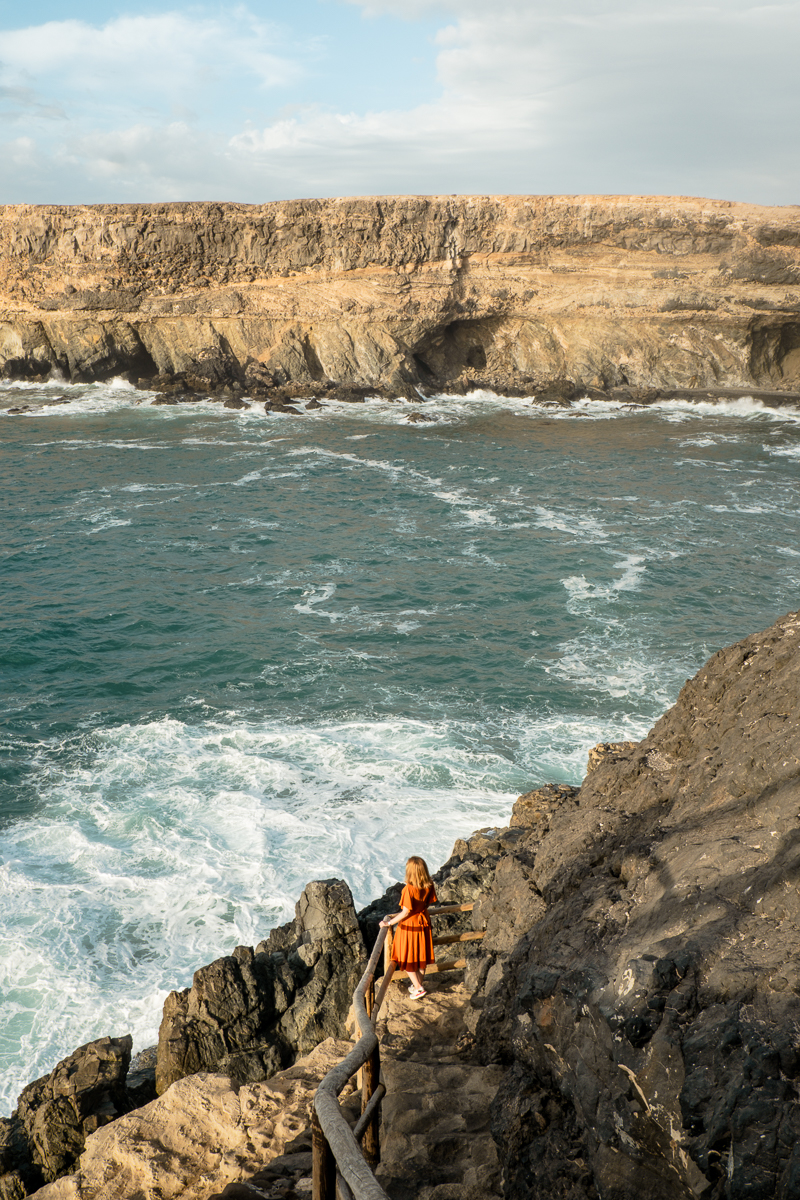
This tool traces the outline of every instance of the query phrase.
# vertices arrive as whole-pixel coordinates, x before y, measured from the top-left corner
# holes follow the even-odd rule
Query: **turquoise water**
[[[154,1041],[166,992],[189,984],[193,969],[285,920],[308,879],[343,875],[361,904],[380,893],[413,851],[443,862],[456,838],[486,824],[506,823],[516,794],[547,780],[581,781],[589,747],[599,740],[642,736],[710,653],[800,605],[800,412],[743,401],[717,406],[672,402],[644,410],[590,403],[559,411],[482,395],[434,400],[425,409],[436,421],[410,426],[404,404],[332,405],[312,418],[229,411],[209,403],[157,408],[125,385],[64,386],[0,388],[0,402],[66,397],[69,403],[18,416],[0,414],[0,450],[4,490],[0,864],[0,1111],[10,1111],[22,1085],[94,1035],[132,1031],[138,1048]]]

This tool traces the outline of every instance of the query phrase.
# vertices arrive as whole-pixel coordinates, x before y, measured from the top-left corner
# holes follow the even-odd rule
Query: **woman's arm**
[[[406,908],[402,908],[399,914],[393,914],[392,917],[384,917],[379,923],[379,927],[390,927],[397,924],[408,916],[410,915],[411,910]]]

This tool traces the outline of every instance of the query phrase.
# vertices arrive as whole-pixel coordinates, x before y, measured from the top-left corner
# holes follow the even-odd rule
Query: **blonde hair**
[[[432,886],[433,882],[427,864],[423,858],[416,856],[412,856],[407,860],[405,874],[405,882],[418,889],[423,889]]]

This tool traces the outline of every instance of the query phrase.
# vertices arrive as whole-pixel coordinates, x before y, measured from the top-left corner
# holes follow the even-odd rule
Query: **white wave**
[[[614,590],[621,591],[637,591],[646,568],[644,556],[631,554],[615,565],[615,569],[622,571],[621,578],[611,585]]]
[[[800,458],[800,445],[775,447],[767,445],[763,445],[763,450],[770,455],[777,457],[781,457]]]
[[[191,488],[195,488],[198,485],[180,483],[158,484],[144,484],[134,483],[129,485],[119,486],[116,490],[123,492],[135,493],[162,492],[168,492],[179,491]]]
[[[346,452],[334,451],[306,445],[288,450],[288,456],[305,456],[316,457],[322,460],[338,460],[350,466],[384,472],[396,478],[401,476],[456,510],[465,519],[467,525],[497,525],[497,516],[485,504],[462,488],[442,489],[442,480],[411,467],[400,460],[384,460],[372,459]],[[523,502],[515,499],[512,503],[519,505]]]
[[[647,406],[649,409],[698,416],[731,416],[739,418],[757,418],[765,416],[771,419],[785,420],[793,423],[800,420],[800,409],[795,404],[779,405],[766,403],[749,395],[734,398],[721,398],[714,400],[663,399]]]
[[[320,604],[325,602],[333,597],[336,591],[336,583],[326,583],[320,588],[311,588],[303,593],[303,599],[292,606],[297,612],[316,616],[327,617],[332,623],[342,619],[346,615],[340,612],[336,613],[316,607]]]
[[[395,460],[382,460],[366,458],[355,454],[339,451],[330,450],[314,446],[305,445],[290,449],[287,453],[287,457],[316,457],[323,460],[338,460],[356,467],[364,467],[394,475],[405,475],[411,478],[419,480],[433,487],[441,485],[442,480],[434,478],[407,465],[401,461]]]
[[[744,515],[753,515],[773,513],[779,511],[775,506],[753,505],[749,505],[732,503],[727,505],[723,504],[716,505],[708,504],[703,507],[710,511],[720,513],[736,513]]]
[[[486,564],[494,568],[503,568],[507,565],[483,552],[479,551],[475,542],[470,542],[465,546],[461,552],[462,556],[471,558]],[[447,560],[453,562],[458,560]]]
[[[646,567],[646,558],[642,555],[630,554],[614,565],[614,569],[621,572],[620,578],[609,583],[599,583],[588,581],[584,574],[566,577],[560,581],[568,593],[567,607],[570,612],[583,613],[592,608],[593,602],[598,601],[606,602],[615,600],[621,592],[629,592],[638,590]]]
[[[463,511],[468,523],[474,525],[496,525],[498,520],[496,516],[488,509],[468,509]]]
[[[581,511],[575,511],[559,512],[541,505],[536,505],[534,510],[537,516],[536,523],[537,527],[550,529],[568,534],[581,539],[588,537],[593,541],[607,539],[609,535],[599,520]]]
[[[540,660],[536,652],[525,665],[538,668],[555,679],[561,680],[584,691],[634,703],[645,699],[666,709],[674,699],[670,684],[676,685],[683,681],[675,678],[675,663],[654,658],[651,650],[625,643],[618,630],[619,649],[611,656],[602,632],[597,638],[576,637],[558,647],[556,660]],[[636,738],[643,736],[643,732],[638,732]],[[637,730],[642,728],[635,722]]]
[[[108,518],[107,520],[97,523],[93,529],[88,531],[89,535],[93,535],[97,533],[111,528],[123,526],[128,526],[132,524],[131,519]],[[96,522],[99,518],[84,518]]]
[[[136,450],[169,450],[173,448],[167,443],[118,440],[90,439],[69,438],[51,442],[34,443],[35,445],[43,447],[54,445],[60,445],[71,449],[90,448]]]
[[[721,444],[740,443],[741,439],[738,437],[717,434],[715,435],[704,435],[692,438],[682,439],[679,443],[681,448],[689,447],[708,448]]]
[[[800,409],[795,405],[770,404],[747,395],[732,399],[720,398],[712,400],[667,398],[645,405],[611,399],[597,400],[584,397],[562,407],[536,403],[536,398],[500,396],[484,389],[476,389],[465,396],[441,393],[425,398],[425,408],[441,422],[457,423],[474,415],[497,413],[498,409],[534,420],[610,420],[657,413],[665,420],[679,423],[693,417],[728,417],[800,423]],[[149,417],[161,421],[172,421],[187,411],[204,413],[228,424],[233,420],[243,429],[264,425],[263,407],[257,404],[242,410],[229,410],[204,398],[175,405],[151,406],[155,392],[134,388],[121,378],[93,384],[71,384],[56,380],[41,384],[0,382],[0,392],[19,392],[25,404],[35,405],[39,398],[42,402],[27,415],[39,417],[104,413],[120,409],[142,407]],[[405,426],[409,404],[372,397],[364,404],[355,405],[336,401],[326,401],[324,408],[315,412],[315,420],[341,419],[385,425]],[[65,404],[47,405],[57,396],[64,396]],[[360,433],[352,436],[352,440],[373,435]]]
[[[113,379],[107,382],[90,384],[72,384],[56,380],[41,384],[18,382],[0,384],[0,391],[20,390],[24,395],[23,404],[32,406],[31,411],[23,415],[39,418],[94,415],[132,408],[149,403],[155,393],[138,390],[122,379]],[[63,402],[52,403],[56,397],[63,398]],[[0,409],[0,416],[4,413],[5,409]]]

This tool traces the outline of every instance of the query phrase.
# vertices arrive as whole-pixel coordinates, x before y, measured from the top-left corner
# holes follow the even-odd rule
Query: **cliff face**
[[[476,915],[488,924],[480,958],[470,966],[478,1041],[489,1060],[499,1055],[510,1067],[495,1107],[494,1129],[505,1160],[506,1196],[675,1200],[789,1200],[800,1195],[800,897],[798,893],[800,777],[800,612],[712,657],[642,743],[601,747],[580,790],[544,788],[517,803],[516,818],[523,835],[502,861]]]
[[[197,204],[0,208],[0,367],[7,375],[37,377],[56,367],[75,380],[101,379],[127,371],[134,377],[185,376],[194,388],[236,382],[250,390],[293,384],[377,387],[399,391],[480,386],[527,392],[559,378],[587,387],[753,387],[789,390],[800,388],[800,208],[771,208],[683,198],[533,197],[398,197],[286,202],[263,205]]]

